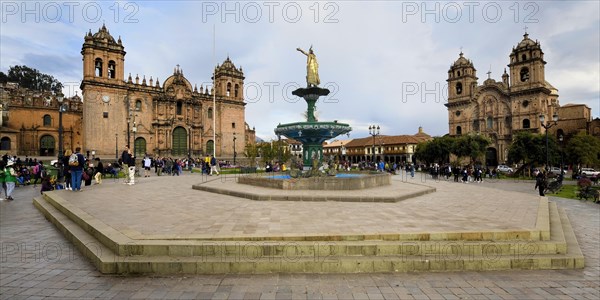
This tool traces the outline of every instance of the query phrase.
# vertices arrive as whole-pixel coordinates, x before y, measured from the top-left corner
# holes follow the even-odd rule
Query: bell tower
[[[112,37],[104,24],[98,32],[92,35],[91,30],[86,34],[81,53],[83,57],[83,72],[84,76],[83,80],[97,81],[109,83],[120,83],[124,81],[124,57],[126,53],[120,37],[117,41]]]
[[[83,78],[80,86],[83,96],[83,126],[82,139],[83,143],[81,146],[83,151],[94,151],[99,155],[114,154],[116,134],[123,140],[124,127],[123,122],[126,118],[123,100],[128,91],[124,77],[124,62],[125,52],[121,39],[115,40],[104,25],[94,34],[90,30],[85,36],[81,52],[83,64]],[[109,141],[108,137],[112,137]]]
[[[215,79],[217,96],[223,97],[223,99],[238,101],[243,101],[243,82],[245,78],[241,66],[238,70],[228,56],[226,59],[220,66],[218,65],[215,70]]]
[[[546,63],[543,58],[544,53],[543,53],[539,42],[531,40],[527,32],[524,33],[523,40],[515,47],[513,47],[510,57],[510,63],[508,66],[510,69],[510,80],[511,92],[519,92],[527,90],[545,87],[545,65]]]
[[[461,51],[457,60],[451,66],[448,72],[448,103],[459,102],[469,100],[472,96],[477,86],[476,70],[471,60],[466,59]]]

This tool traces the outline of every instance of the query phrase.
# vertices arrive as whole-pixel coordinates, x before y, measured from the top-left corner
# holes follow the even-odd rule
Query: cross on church
[[[463,48],[461,45],[460,49],[460,53],[463,53]]]
[[[492,74],[491,69],[485,74],[488,74],[488,79],[491,79],[491,72]]]
[[[527,31],[528,27],[526,25],[524,28],[525,33],[527,33]]]

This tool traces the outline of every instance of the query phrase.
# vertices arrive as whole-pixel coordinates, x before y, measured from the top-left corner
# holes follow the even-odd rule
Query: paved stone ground
[[[15,193],[15,202],[0,202],[0,299],[63,299],[67,298],[86,299],[600,299],[600,205],[573,200],[554,198],[549,198],[566,210],[575,231],[586,260],[586,267],[582,270],[505,271],[481,272],[322,275],[318,274],[216,275],[153,277],[127,277],[102,275],[65,240],[60,232],[33,207],[31,199],[40,192],[30,187],[19,187]],[[467,197],[481,191],[480,187],[490,187],[494,190],[484,189],[488,193],[498,193],[504,195],[503,191],[519,191],[535,195],[531,182],[498,181],[466,185],[474,192],[463,196]],[[168,195],[152,193],[152,188],[138,190],[141,195],[160,197],[165,201],[169,201]],[[100,188],[92,187],[74,195],[84,199],[88,193],[100,193]],[[156,183],[151,186],[160,188],[160,178],[145,181]],[[105,185],[118,184],[119,189],[129,187],[106,180]],[[133,188],[144,186],[143,177],[138,185]]]
[[[435,185],[438,192],[394,203],[277,201],[253,201],[247,199],[195,190],[191,190],[192,184],[197,184],[199,177],[185,176],[180,178],[146,178],[134,186],[120,185],[108,185],[94,186],[94,191],[85,197],[77,193],[66,191],[55,192],[61,197],[107,225],[134,239],[187,238],[271,237],[290,236],[384,234],[433,232],[449,232],[509,230],[535,230],[539,200],[537,195],[506,191],[502,204],[487,196],[498,190],[481,187],[477,189],[445,182],[427,182]],[[395,180],[390,187],[362,190],[361,193],[389,197],[399,189],[410,189],[423,186]],[[223,177],[214,176],[205,184],[217,187],[228,185],[239,191],[253,189],[269,190],[236,183]],[[295,194],[313,194],[318,191],[289,191]],[[343,193],[355,195],[356,191],[334,191],[338,196]]]

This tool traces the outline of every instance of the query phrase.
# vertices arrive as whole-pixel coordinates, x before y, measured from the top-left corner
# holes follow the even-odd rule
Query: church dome
[[[166,90],[172,85],[176,85],[185,86],[187,90],[191,92],[193,88],[190,82],[184,77],[183,72],[179,67],[179,64],[174,70],[174,74],[167,78],[163,84],[163,89]]]
[[[217,77],[222,76],[228,76],[236,78],[244,79],[242,68],[236,68],[236,67],[233,63],[228,56],[224,62],[220,65],[217,65],[216,70],[215,68],[215,73]]]
[[[472,66],[472,62],[470,60],[466,59],[461,51],[459,55],[459,58],[455,61],[453,65],[454,67],[461,66]]]
[[[524,37],[523,40],[519,43],[517,47],[520,48],[522,48],[530,46],[535,46],[536,44],[536,42],[535,42],[528,37],[528,33],[526,33],[522,36]]]
[[[105,38],[108,42],[109,43],[116,43],[115,39],[114,39],[105,26],[104,24],[99,30],[98,32],[93,35],[93,39],[96,40],[105,40]]]
[[[462,67],[473,67],[473,62],[465,58],[464,54],[461,51],[457,60],[452,64],[451,68]]]

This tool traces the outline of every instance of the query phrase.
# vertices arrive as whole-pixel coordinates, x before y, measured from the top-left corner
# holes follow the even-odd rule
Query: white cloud
[[[366,136],[369,123],[381,125],[383,134],[414,134],[419,126],[434,136],[447,133],[447,111],[444,105],[447,71],[462,46],[465,55],[475,63],[481,83],[487,78],[486,72],[491,68],[493,78],[499,81],[511,50],[522,39],[523,27],[527,26],[531,38],[540,40],[545,53],[547,79],[559,89],[562,102],[583,102],[592,107],[594,115],[598,115],[600,42],[598,3],[592,1],[546,2],[474,2],[472,15],[468,14],[467,2],[398,2],[391,1],[307,2],[251,2],[150,1],[132,2],[137,10],[124,6],[126,2],[101,2],[103,17],[93,22],[79,10],[72,23],[67,20],[55,23],[26,21],[7,15],[0,34],[1,69],[6,70],[11,65],[44,61],[36,68],[49,70],[61,81],[79,82],[81,69],[80,51],[85,31],[97,32],[103,21],[115,37],[121,36],[127,52],[125,72],[160,79],[161,83],[171,74],[174,66],[179,63],[192,84],[209,83],[214,64],[222,62],[228,54],[237,66],[243,66],[246,78],[246,97],[255,96],[256,87],[260,87],[260,96],[246,105],[247,122],[256,128],[259,136],[269,139],[275,137],[273,130],[279,123],[300,122],[305,103],[284,92],[283,87],[290,83],[304,84],[306,58],[295,50],[298,46],[306,50],[312,44],[319,60],[321,81],[335,84],[337,103],[317,103],[321,120],[346,120],[354,129],[351,137]],[[235,7],[236,2],[240,8],[240,15],[206,15],[207,8]],[[297,23],[290,22],[297,4],[303,14]],[[462,14],[456,23],[452,23],[452,10],[461,6]],[[255,23],[247,22],[256,16],[253,10],[256,6],[262,9],[259,21]],[[441,9],[437,12],[424,16],[422,8],[434,9],[437,3]],[[213,59],[213,25],[217,30],[216,55]],[[502,13],[494,20],[494,3],[499,5]],[[268,3],[275,3],[270,23]],[[413,15],[406,12],[416,4],[419,11]],[[414,95],[405,91],[409,87],[419,87]],[[270,91],[267,85],[279,84]],[[120,13],[115,23],[116,7]],[[317,7],[319,14],[315,23]]]

